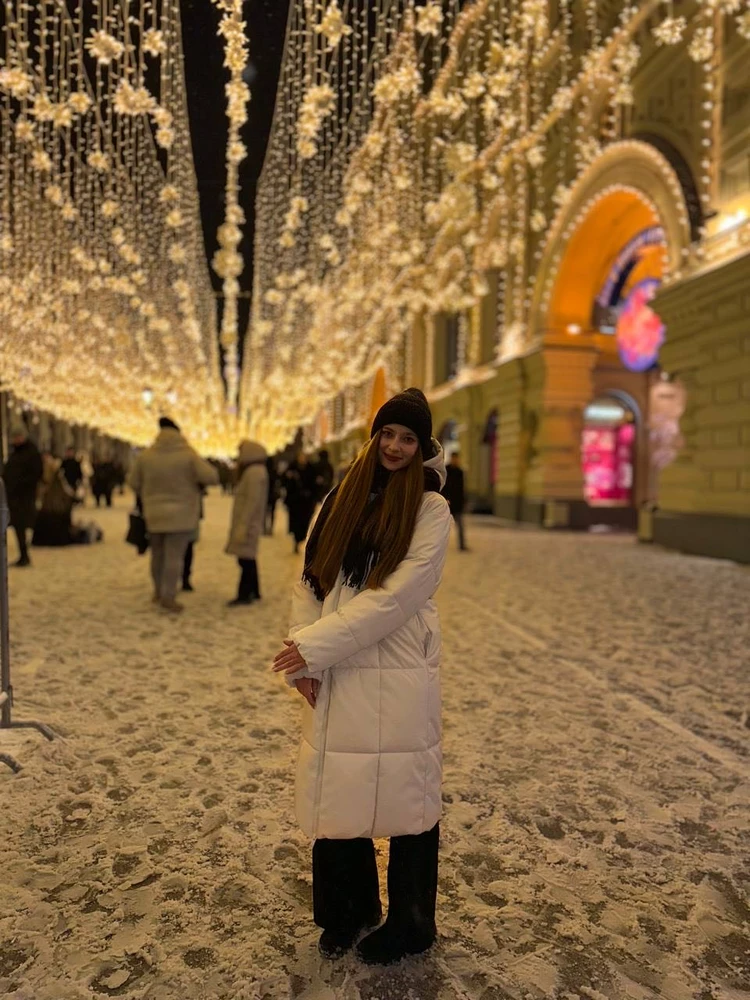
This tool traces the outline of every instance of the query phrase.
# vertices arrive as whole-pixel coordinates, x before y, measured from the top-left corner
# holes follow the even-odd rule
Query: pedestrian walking
[[[303,451],[299,450],[296,458],[289,466],[285,474],[286,503],[289,515],[289,532],[293,537],[293,552],[297,553],[300,545],[306,539],[317,501],[316,469]]]
[[[18,567],[27,567],[31,565],[28,549],[28,531],[33,529],[36,517],[36,504],[38,487],[43,475],[43,465],[41,456],[37,448],[29,438],[26,427],[19,423],[11,428],[10,439],[13,449],[3,470],[3,477],[10,516],[10,524],[14,529],[18,542],[20,557],[14,565]]]
[[[465,534],[463,516],[465,509],[465,479],[464,472],[461,466],[459,452],[454,452],[451,456],[446,472],[447,480],[442,492],[448,502],[453,519],[456,526],[460,551],[468,551],[465,541]]]
[[[261,598],[257,562],[259,540],[263,531],[268,499],[268,486],[267,455],[265,449],[258,443],[246,440],[241,443],[239,451],[238,478],[235,493],[229,539],[225,551],[229,554],[237,557],[241,571],[237,596],[228,603],[230,607],[249,605]]]
[[[195,539],[199,524],[202,488],[218,484],[218,472],[192,449],[171,419],[162,416],[159,422],[160,431],[153,445],[139,454],[130,473],[129,484],[140,499],[151,545],[151,570],[154,587],[153,601],[169,612],[180,612],[184,608],[175,598],[188,544]]]
[[[93,463],[93,473],[91,481],[91,486],[97,508],[101,505],[99,501],[104,500],[107,507],[112,507],[112,496],[117,483],[117,473],[114,463],[108,459],[101,459]]]
[[[302,742],[297,772],[296,813],[303,831],[313,839],[313,905],[315,922],[324,929],[318,944],[324,957],[337,957],[354,945],[363,930],[379,924],[382,911],[372,837],[391,837],[388,876],[389,913],[384,924],[357,944],[358,956],[370,964],[386,964],[429,949],[436,937],[435,915],[441,802],[440,628],[433,596],[440,582],[450,531],[450,512],[440,491],[445,479],[444,453],[432,436],[432,418],[422,392],[412,388],[388,401],[376,415],[370,439],[343,482],[325,501],[307,544],[303,577],[294,590],[291,626],[284,650],[275,656],[274,666],[305,698]]]
[[[268,474],[268,489],[267,506],[265,515],[264,532],[265,536],[272,536],[274,528],[276,507],[281,495],[281,482],[274,457],[268,456],[266,466]]]

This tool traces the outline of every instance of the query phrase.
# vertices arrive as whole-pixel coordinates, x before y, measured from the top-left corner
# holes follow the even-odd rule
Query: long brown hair
[[[406,556],[411,542],[425,487],[423,459],[419,450],[406,468],[391,473],[381,499],[367,515],[366,510],[380,462],[380,431],[363,448],[338,489],[331,511],[321,531],[309,569],[310,574],[315,577],[323,594],[327,595],[333,589],[352,538],[364,517],[361,533],[363,545],[379,555],[365,582],[366,589],[378,589]]]

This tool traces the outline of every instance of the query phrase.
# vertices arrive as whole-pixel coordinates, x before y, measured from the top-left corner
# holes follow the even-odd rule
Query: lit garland
[[[247,157],[247,150],[241,139],[241,129],[247,120],[247,104],[250,98],[250,91],[243,79],[248,60],[248,47],[242,15],[242,0],[212,0],[223,13],[218,34],[224,38],[225,52],[225,65],[230,71],[230,82],[226,85],[227,115],[229,126],[226,160],[227,175],[225,221],[218,231],[219,249],[213,258],[213,269],[223,280],[223,309],[221,331],[221,343],[224,353],[224,374],[227,386],[227,397],[230,413],[236,412],[239,379],[238,356],[238,310],[239,278],[244,268],[243,259],[238,250],[242,237],[241,227],[245,220],[244,212],[239,203],[239,164]]]
[[[662,46],[685,45],[707,73],[704,204],[710,201],[713,93],[717,35],[712,26],[715,16],[734,17],[740,34],[750,34],[745,0],[708,0],[676,18],[669,3],[652,0],[628,7],[584,2],[586,45],[573,44],[573,3],[563,0],[555,27],[551,26],[548,0],[477,0],[469,6],[448,0],[382,0],[328,5],[306,0],[294,6],[267,164],[259,189],[256,246],[256,286],[242,394],[252,412],[253,431],[277,444],[350,386],[364,386],[380,364],[412,351],[409,336],[416,316],[468,312],[487,293],[486,270],[498,270],[498,359],[504,360],[529,348],[529,313],[535,293],[537,270],[553,220],[565,210],[577,182],[618,138],[622,109],[634,102],[633,80],[643,56]],[[426,383],[431,379],[429,336]],[[652,41],[644,40],[645,26],[651,25]]]
[[[73,423],[87,424],[113,436],[141,444],[153,439],[157,413],[171,412],[201,451],[226,452],[229,442],[217,348],[215,311],[203,246],[186,108],[178,0],[94,0],[86,4],[45,1],[5,0],[0,69],[0,346],[3,356],[3,386],[19,399]]]
[[[257,204],[255,293],[243,373],[238,372],[237,296],[242,269],[238,166],[246,154],[239,132],[247,117],[247,45],[239,0],[217,0],[228,70],[227,210],[213,267],[225,282],[222,336],[225,394],[217,345],[215,311],[203,251],[185,102],[178,0],[94,0],[86,6],[57,0],[2,0],[5,14],[0,65],[0,341],[4,354],[3,387],[41,409],[139,443],[151,439],[155,412],[171,411],[203,452],[227,452],[248,430],[274,449],[325,410],[340,431],[355,427],[368,403],[367,382],[384,363],[394,384],[407,380],[415,362],[412,328],[442,312],[460,314],[462,365],[475,365],[479,346],[465,316],[488,294],[487,270],[497,271],[497,360],[506,360],[531,347],[529,318],[540,294],[538,272],[584,178],[614,150],[641,60],[655,49],[678,45],[704,70],[699,185],[704,210],[714,208],[718,185],[713,149],[718,133],[719,56],[726,20],[732,19],[741,37],[750,38],[748,0],[704,0],[676,18],[671,3],[655,0],[617,8],[583,0],[586,43],[573,45],[573,0],[560,0],[554,24],[546,0],[298,0],[292,6],[272,137]],[[432,338],[427,339],[426,383],[432,379]],[[703,254],[704,241],[688,252],[687,269]],[[235,417],[239,392],[251,425]]]

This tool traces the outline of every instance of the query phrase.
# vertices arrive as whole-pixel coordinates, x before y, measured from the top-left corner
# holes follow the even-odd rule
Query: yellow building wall
[[[687,408],[681,424],[685,445],[677,460],[661,474],[659,504],[662,510],[685,514],[711,514],[750,519],[750,327],[750,254],[733,262],[665,290],[655,301],[655,308],[667,325],[667,339],[660,356],[665,370],[680,377],[687,389]]]

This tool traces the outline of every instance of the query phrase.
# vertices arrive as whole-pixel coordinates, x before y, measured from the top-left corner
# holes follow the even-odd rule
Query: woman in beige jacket
[[[257,565],[257,555],[259,540],[263,531],[268,493],[267,453],[259,443],[245,440],[241,443],[239,451],[237,485],[235,491],[229,538],[225,552],[238,558],[241,571],[237,597],[228,603],[230,607],[248,605],[260,599],[259,581]]]

